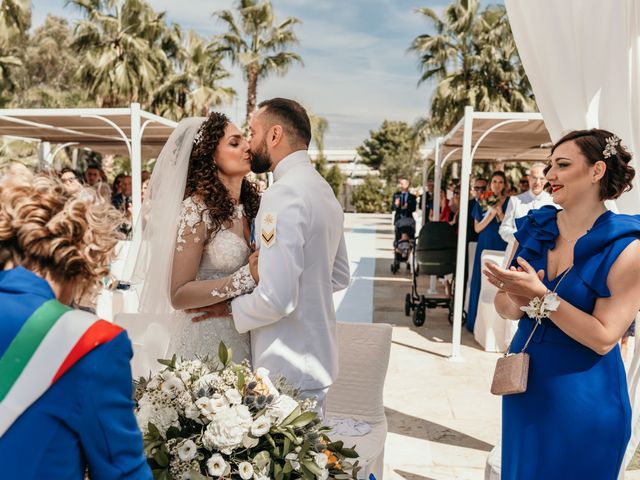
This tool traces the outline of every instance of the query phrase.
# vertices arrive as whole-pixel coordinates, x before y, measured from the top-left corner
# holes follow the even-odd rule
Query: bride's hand
[[[258,263],[259,255],[259,250],[257,250],[251,254],[249,258],[249,269],[252,276],[256,284],[259,283]]]

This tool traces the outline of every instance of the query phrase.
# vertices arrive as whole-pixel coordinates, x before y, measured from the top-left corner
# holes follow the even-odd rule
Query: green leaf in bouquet
[[[163,451],[161,450],[163,449],[158,449],[154,454],[153,458],[158,465],[159,466],[164,468],[169,466],[169,458],[168,454]]]
[[[284,476],[282,467],[280,464],[276,463],[274,465],[274,472],[273,470],[274,478],[276,480],[282,480]]]
[[[351,448],[343,448],[339,450],[340,454],[347,458],[358,458],[359,456],[355,449]]]
[[[305,464],[301,464],[300,469],[300,470],[302,474],[302,478],[305,480],[314,480],[316,479],[316,475],[305,466]]]
[[[342,441],[337,441],[335,442],[331,442],[327,444],[326,448],[332,452],[338,452],[339,454],[340,450],[344,447],[344,442]]]
[[[162,469],[156,469],[152,470],[152,473],[154,480],[170,480],[171,478],[168,469],[164,468]]]
[[[282,427],[289,425],[290,423],[300,415],[301,411],[301,410],[300,406],[297,406],[284,420],[280,425]]]
[[[276,444],[271,434],[267,433],[265,436],[265,437],[268,441],[271,446],[275,449],[276,448]]]
[[[284,458],[291,451],[291,447],[292,443],[290,438],[289,438],[285,435],[283,446],[283,450],[282,455]]]
[[[262,469],[268,465],[271,459],[271,456],[267,450],[263,450],[257,454],[253,457],[253,462],[256,466],[258,469]]]
[[[313,460],[307,459],[301,462],[302,467],[303,466],[316,476],[321,476],[323,473],[323,469],[318,466]]]
[[[219,359],[223,366],[227,366],[228,362],[229,362],[230,354],[229,350],[224,343],[224,342],[221,341],[219,345],[218,351],[218,355]]]
[[[241,393],[245,385],[245,377],[243,372],[241,371],[240,370],[237,374],[237,388]]]
[[[311,446],[309,442],[308,441],[304,441],[301,447],[301,449],[298,455],[300,459],[304,458]]]
[[[190,470],[189,472],[189,476],[190,480],[210,480],[211,477],[206,476],[194,470]]]
[[[303,413],[293,420],[290,424],[294,427],[300,428],[305,426],[312,422],[317,416],[316,412],[309,411]]]
[[[287,460],[283,468],[283,472],[286,476],[287,475],[293,471],[293,468],[290,461]]]
[[[163,438],[159,430],[152,422],[148,422],[148,425],[147,425],[149,440],[158,440]]]
[[[167,440],[175,438],[179,438],[181,436],[181,432],[179,428],[174,426],[170,426],[172,427],[169,427],[166,433],[166,438]]]
[[[157,359],[158,363],[159,363],[166,366],[170,369],[175,369],[177,358],[175,354],[174,354],[171,359]]]

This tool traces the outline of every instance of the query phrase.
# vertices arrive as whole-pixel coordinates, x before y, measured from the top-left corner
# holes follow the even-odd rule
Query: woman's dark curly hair
[[[184,199],[195,196],[202,200],[206,207],[203,214],[208,213],[212,223],[212,228],[207,234],[209,239],[226,225],[230,225],[235,214],[235,205],[230,196],[228,190],[218,177],[218,168],[213,161],[216,150],[225,133],[225,129],[230,122],[227,116],[218,112],[212,112],[203,123],[198,132],[190,155],[189,166]],[[256,217],[260,201],[260,196],[255,185],[245,177],[241,184],[240,202],[244,207],[244,216],[250,221]]]
[[[604,152],[607,147],[607,140],[614,137],[613,133],[603,129],[574,130],[563,136],[552,148],[551,153],[560,145],[569,141],[574,141],[582,153],[587,159],[590,165],[594,165],[598,160],[606,163],[606,171],[600,182],[600,200],[616,199],[624,192],[631,190],[635,171],[629,164],[633,155],[618,141],[615,147],[616,153],[605,159]]]

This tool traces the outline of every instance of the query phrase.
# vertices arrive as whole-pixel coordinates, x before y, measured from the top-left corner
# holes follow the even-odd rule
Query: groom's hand
[[[225,301],[208,306],[198,308],[186,309],[185,312],[191,314],[196,313],[200,313],[202,314],[192,318],[192,322],[196,323],[205,320],[213,318],[228,317],[230,316],[229,301]]]

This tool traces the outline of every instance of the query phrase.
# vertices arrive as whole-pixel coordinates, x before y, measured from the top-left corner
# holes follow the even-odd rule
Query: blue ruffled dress
[[[503,396],[502,455],[502,480],[562,480],[571,479],[616,480],[631,432],[631,412],[625,373],[618,345],[605,355],[600,355],[569,337],[549,319],[545,319],[536,331],[526,351],[530,356],[528,387],[526,393]],[[597,299],[611,296],[607,283],[608,272],[621,252],[634,240],[640,238],[640,216],[619,215],[608,211],[599,217],[590,230],[574,246],[574,266],[558,286],[557,293],[563,299],[584,312],[592,313]],[[547,268],[547,252],[554,248],[559,234],[556,207],[549,206],[529,212],[528,216],[517,220],[518,230],[515,235],[519,245],[516,255],[523,257],[537,270]],[[526,314],[520,321],[510,352],[520,352],[535,323]],[[564,272],[560,272],[552,281],[545,274],[544,283],[552,291]]]
[[[469,309],[467,316],[466,328],[473,333],[477,312],[482,279],[481,269],[481,258],[483,250],[506,250],[507,244],[501,237],[499,233],[500,223],[495,219],[479,233],[477,242],[470,288]],[[483,220],[485,213],[477,200],[471,213],[474,220],[481,221]],[[502,206],[503,213],[505,213],[510,199],[507,197]]]

